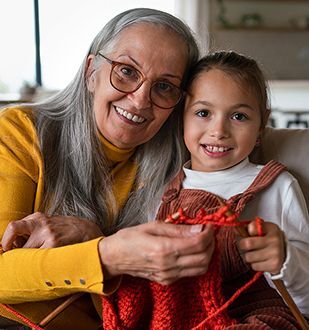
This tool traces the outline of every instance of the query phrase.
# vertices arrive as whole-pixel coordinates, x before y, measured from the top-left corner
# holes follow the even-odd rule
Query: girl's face
[[[192,169],[200,171],[209,172],[221,170],[229,168],[237,164],[246,158],[250,154],[254,147],[260,131],[261,121],[261,115],[258,103],[255,95],[237,82],[235,82],[231,76],[218,69],[212,69],[208,71],[201,72],[192,83],[186,100],[184,114],[184,137],[185,143],[191,155]]]
[[[98,71],[92,70],[93,54],[88,58],[88,87],[94,96],[94,112],[97,126],[103,136],[114,145],[120,148],[126,149],[135,147],[148,141],[156,134],[174,109],[162,109],[151,102],[149,95],[152,84],[156,81],[163,81],[162,87],[166,83],[180,87],[188,58],[188,51],[187,46],[183,40],[171,30],[153,24],[141,23],[127,28],[120,34],[113,46],[113,51],[108,54],[103,54],[111,60],[129,65],[140,71],[146,79],[139,89],[131,93],[124,93],[117,90],[110,83],[111,64],[102,58],[102,63]]]

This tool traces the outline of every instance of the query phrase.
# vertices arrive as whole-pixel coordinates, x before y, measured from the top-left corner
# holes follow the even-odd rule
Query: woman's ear
[[[85,73],[86,79],[86,84],[89,91],[90,92],[94,92],[95,88],[95,74],[94,63],[95,55],[92,54],[88,56],[87,60]]]

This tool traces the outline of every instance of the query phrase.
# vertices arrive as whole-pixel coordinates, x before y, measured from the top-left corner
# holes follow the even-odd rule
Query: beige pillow
[[[271,159],[276,160],[287,166],[288,170],[296,177],[302,189],[308,206],[309,206],[309,154],[308,150],[309,144],[309,129],[279,129],[268,127],[267,126],[261,137],[261,145],[255,149],[250,158],[252,162],[264,164]]]

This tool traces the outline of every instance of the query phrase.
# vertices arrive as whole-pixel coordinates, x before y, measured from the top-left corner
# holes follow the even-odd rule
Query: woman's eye
[[[234,119],[238,121],[244,121],[249,118],[244,114],[240,113],[237,113],[232,115],[232,119]]]
[[[197,111],[196,114],[198,117],[207,117],[209,115],[209,111],[207,110],[199,110],[201,111]]]
[[[124,65],[121,69],[121,73],[124,75],[129,76],[134,76],[134,72],[135,70],[130,67],[125,67]]]
[[[157,82],[157,89],[164,92],[168,91],[172,88],[171,85],[171,84],[164,82]]]
[[[118,64],[114,69],[113,75],[114,73],[117,77],[117,78],[122,80],[123,79],[131,81],[138,81],[140,78],[140,76],[137,70],[134,68],[130,66],[122,64]]]
[[[157,81],[152,87],[152,92],[153,92],[161,96],[168,97],[174,96],[178,91],[177,87],[170,83],[162,81]]]

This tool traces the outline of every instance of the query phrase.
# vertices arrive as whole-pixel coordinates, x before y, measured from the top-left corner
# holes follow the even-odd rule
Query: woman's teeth
[[[116,110],[119,114],[127,119],[136,123],[141,123],[145,121],[145,118],[140,117],[136,115],[134,115],[118,107],[115,107]]]

